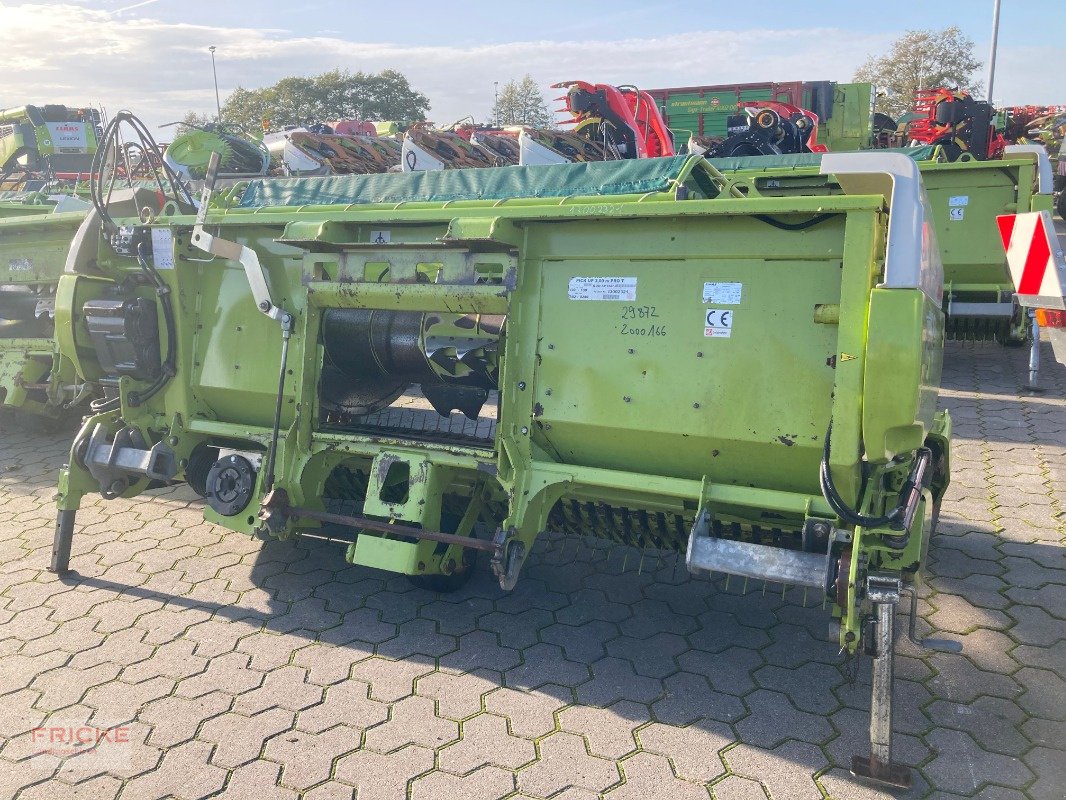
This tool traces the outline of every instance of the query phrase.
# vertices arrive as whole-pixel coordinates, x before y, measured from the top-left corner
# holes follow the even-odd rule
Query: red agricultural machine
[[[708,138],[690,140],[689,151],[713,158],[741,156],[774,155],[829,151],[826,146],[818,143],[818,116],[813,112],[788,103],[776,101],[740,101],[736,113],[729,116],[727,124],[727,135],[724,139]]]
[[[915,99],[914,112],[922,116],[907,124],[907,136],[912,143],[940,145],[952,162],[964,152],[968,152],[979,161],[1001,158],[1008,141],[995,127],[995,110],[989,102],[976,100],[966,91],[939,87],[933,89],[917,91]]]
[[[559,111],[570,113],[573,117],[562,124],[574,124],[574,133],[591,140],[601,142],[606,148],[615,152],[619,158],[644,158],[675,155],[675,151],[672,137],[654,100],[651,95],[632,86],[615,86],[577,81],[565,81],[551,86],[566,89],[566,94],[558,99],[565,101],[565,107]]]

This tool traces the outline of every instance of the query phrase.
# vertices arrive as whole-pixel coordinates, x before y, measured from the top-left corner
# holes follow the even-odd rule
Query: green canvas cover
[[[686,166],[695,156],[676,156],[661,158],[578,163],[538,166],[514,166],[400,173],[283,179],[258,179],[250,182],[238,206],[243,208],[351,204],[393,204],[405,202],[442,202],[464,200],[498,200],[520,198],[639,194],[666,191],[686,170]]]
[[[708,159],[711,166],[723,172],[729,172],[743,170],[787,168],[819,167],[823,153],[804,153],[772,156],[742,156],[727,158]],[[917,161],[928,161],[933,159],[937,146],[933,145],[912,147],[879,149],[865,152],[878,153],[902,153]]]

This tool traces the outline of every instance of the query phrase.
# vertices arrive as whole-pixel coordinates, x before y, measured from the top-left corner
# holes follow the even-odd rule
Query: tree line
[[[265,127],[274,130],[337,119],[393,120],[408,123],[426,120],[430,107],[429,97],[413,88],[404,74],[390,68],[377,73],[336,69],[312,76],[288,76],[270,86],[253,89],[237,88],[228,96],[220,111],[224,124],[254,133]],[[897,39],[886,54],[870,57],[855,73],[854,80],[873,83],[877,89],[876,109],[895,117],[911,108],[915,91],[940,86],[956,87],[977,93],[982,84],[973,77],[982,64],[974,55],[974,44],[956,25],[940,30],[909,30]],[[521,80],[510,80],[498,90],[488,124],[548,127],[555,123],[537,82],[527,73]],[[189,111],[181,125],[202,125],[215,121],[216,115]]]
[[[429,97],[412,87],[403,73],[389,69],[377,73],[357,72],[335,69],[318,75],[287,77],[270,86],[254,89],[236,88],[226,99],[221,108],[221,119],[228,126],[251,132],[266,128],[273,130],[338,119],[393,120],[408,123],[423,121],[430,109]],[[544,127],[553,125],[552,117],[536,82],[527,74],[523,79],[506,83],[499,92],[488,124],[522,124]],[[192,126],[200,127],[216,121],[216,114],[188,111],[180,123],[183,129]]]

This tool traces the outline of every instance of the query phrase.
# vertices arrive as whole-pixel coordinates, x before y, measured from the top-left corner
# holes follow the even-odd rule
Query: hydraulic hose
[[[138,245],[137,258],[141,268],[155,287],[163,312],[167,338],[167,352],[158,377],[142,392],[129,392],[128,399],[131,406],[139,406],[159,392],[176,372],[176,325],[170,297],[170,288],[146,258],[146,246],[143,242]]]
[[[823,496],[834,512],[845,522],[852,525],[867,528],[872,528],[888,526],[897,527],[902,519],[906,511],[905,504],[897,505],[892,511],[885,515],[876,517],[868,517],[849,507],[837,490],[832,479],[830,467],[830,443],[832,427],[830,422],[824,441],[823,454],[819,472],[821,489]]]
[[[180,178],[163,160],[162,152],[144,123],[126,109],[116,114],[104,129],[94,157],[90,175],[90,198],[107,230],[113,230],[115,226],[107,208],[115,183],[117,163],[111,165],[110,174],[105,178],[104,170],[109,161],[109,153],[113,154],[116,162],[124,156],[128,156],[128,151],[122,139],[121,129],[124,124],[132,129],[137,141],[129,143],[144,153],[147,166],[161,196],[170,198],[181,204],[194,205],[193,198]],[[128,161],[126,167],[126,180],[129,185],[134,181]]]

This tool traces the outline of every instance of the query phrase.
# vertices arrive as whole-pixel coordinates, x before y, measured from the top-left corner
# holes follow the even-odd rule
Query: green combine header
[[[94,234],[78,236],[58,288],[56,382],[91,385],[97,397],[61,474],[52,571],[67,572],[79,505],[88,493],[130,498],[161,482],[184,481],[206,498],[206,519],[245,535],[345,537],[347,561],[400,573],[437,591],[457,588],[483,556],[503,589],[513,588],[539,534],[558,528],[681,553],[689,570],[801,587],[825,597],[842,651],[875,653],[871,754],[856,758],[855,772],[902,786],[910,779],[890,753],[893,632],[896,605],[919,577],[949,474],[949,419],[936,411],[943,339],[940,254],[928,235],[918,165],[905,155],[825,155],[815,170],[841,189],[770,197],[753,178],[726,174],[696,157],[331,178],[252,181],[235,209],[210,210],[213,168],[197,213],[178,198],[139,218],[105,211]]]

